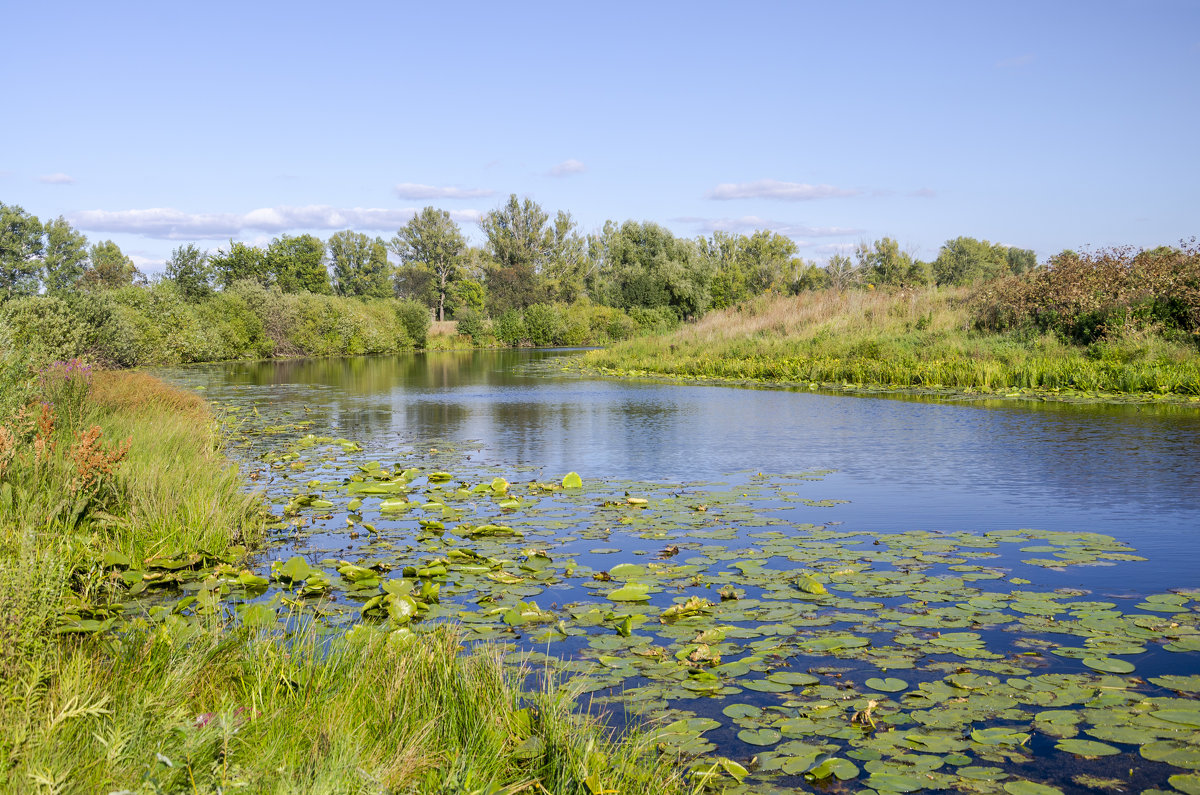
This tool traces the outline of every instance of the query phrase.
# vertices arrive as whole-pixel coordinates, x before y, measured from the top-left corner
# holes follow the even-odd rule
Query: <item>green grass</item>
[[[495,793],[683,792],[676,759],[660,755],[634,732],[617,736],[580,710],[568,687],[525,688],[523,672],[486,647],[465,648],[453,625],[416,635],[361,626],[348,635],[328,633],[309,615],[292,615],[290,636],[230,625],[218,610],[195,617],[128,610],[120,634],[57,634],[64,608],[104,611],[113,596],[110,573],[97,564],[104,552],[119,551],[133,558],[200,550],[224,554],[262,542],[260,508],[220,454],[218,429],[203,402],[140,373],[94,373],[63,367],[35,382],[12,356],[0,363],[0,405],[10,408],[0,432],[0,791],[6,792]]]
[[[583,366],[612,374],[642,374],[787,383],[866,384],[899,388],[940,388],[993,391],[1012,389],[1059,390],[1133,394],[1200,395],[1200,354],[1192,347],[1168,341],[1144,332],[1088,347],[1072,345],[1051,334],[982,332],[974,329],[966,304],[968,295],[963,289],[889,293],[823,291],[792,297],[764,296],[734,308],[710,314],[697,323],[668,334],[625,341],[584,356]]]

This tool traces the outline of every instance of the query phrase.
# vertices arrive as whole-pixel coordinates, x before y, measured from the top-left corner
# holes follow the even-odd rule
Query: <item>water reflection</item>
[[[169,371],[174,380],[207,387],[210,398],[255,395],[314,421],[331,433],[362,440],[376,456],[421,440],[480,441],[484,459],[505,466],[531,466],[550,476],[576,469],[587,476],[680,481],[723,479],[742,471],[796,472],[817,469],[838,470],[822,484],[826,497],[853,501],[830,510],[830,518],[865,528],[949,530],[1013,527],[1100,531],[1130,540],[1138,549],[1170,552],[1172,565],[1197,564],[1196,533],[1200,518],[1200,409],[1012,403],[964,404],[917,399],[845,397],[789,391],[606,381],[521,374],[512,368],[546,352],[499,351],[215,365]]]

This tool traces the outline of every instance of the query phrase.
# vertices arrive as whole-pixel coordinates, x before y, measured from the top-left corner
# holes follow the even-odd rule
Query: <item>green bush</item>
[[[493,322],[493,332],[500,341],[514,348],[527,338],[527,334],[524,321],[520,313],[514,309],[509,309]]]
[[[549,304],[532,304],[524,310],[524,321],[526,335],[533,345],[539,347],[544,347],[560,344],[564,326],[562,317],[557,307]]]
[[[396,306],[396,315],[407,334],[408,339],[417,347],[424,348],[427,342],[429,329],[432,321],[429,309],[419,301],[409,299],[398,302]]]
[[[485,334],[485,317],[482,311],[474,307],[467,307],[459,309],[455,316],[457,333],[469,336],[476,342],[482,340]]]

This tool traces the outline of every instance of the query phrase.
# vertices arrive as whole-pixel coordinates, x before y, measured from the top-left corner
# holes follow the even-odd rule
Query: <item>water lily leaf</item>
[[[779,731],[768,728],[760,729],[744,729],[738,732],[738,738],[743,742],[750,745],[761,746],[773,745],[777,743],[782,739],[782,735]]]
[[[1167,721],[1184,725],[1194,729],[1200,729],[1200,708],[1196,709],[1162,709],[1154,711],[1152,715],[1156,718]]]
[[[104,553],[101,564],[103,569],[118,568],[129,568],[131,564],[130,559],[125,555],[115,550]]]
[[[872,773],[865,783],[869,787],[881,792],[899,792],[904,793],[921,791],[927,787],[928,781],[920,777],[912,775],[884,773]]]
[[[1169,777],[1168,781],[1170,785],[1187,795],[1200,795],[1200,775],[1194,774],[1180,774]]]
[[[1185,676],[1175,675],[1167,675],[1150,678],[1150,682],[1165,688],[1173,690],[1200,693],[1200,675],[1193,674]]]
[[[827,778],[831,775],[842,781],[853,779],[859,775],[859,768],[851,761],[836,757],[832,757],[807,770],[805,776],[814,779],[822,779]]]
[[[575,472],[570,472],[562,479],[562,487],[569,489],[582,488],[582,478]]]
[[[1051,786],[1025,780],[1015,780],[1004,784],[1004,790],[1011,795],[1063,795],[1062,790]]]
[[[607,594],[607,598],[614,601],[649,601],[649,585],[640,583],[628,583],[628,584]]]
[[[1087,757],[1097,757],[1118,754],[1120,750],[1104,743],[1089,740],[1077,739],[1065,739],[1059,741],[1055,747],[1061,751]]]
[[[625,580],[646,575],[647,571],[646,567],[637,564],[627,563],[622,563],[613,567],[609,571],[609,575],[612,579]]]
[[[908,683],[902,679],[896,678],[873,678],[866,679],[865,685],[870,688],[878,691],[891,693],[903,691],[908,687]]]
[[[995,727],[975,730],[971,732],[971,739],[983,745],[1024,745],[1030,738],[1029,733],[1016,732],[1004,727]]]
[[[1104,672],[1120,674],[1129,673],[1135,670],[1135,666],[1131,663],[1127,661],[1108,657],[1087,657],[1082,659],[1082,663],[1092,669]]]
[[[1200,747],[1171,741],[1154,741],[1141,746],[1139,752],[1141,756],[1152,761],[1159,761],[1179,767],[1192,768],[1200,768]]]

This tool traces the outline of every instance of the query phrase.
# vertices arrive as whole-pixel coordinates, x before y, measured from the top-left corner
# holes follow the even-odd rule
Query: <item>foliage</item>
[[[392,295],[391,276],[392,267],[387,259],[387,246],[380,237],[373,238],[348,229],[330,236],[327,245],[333,271],[334,290],[338,296],[371,297],[387,297]]]
[[[411,300],[397,302],[396,313],[400,323],[405,330],[410,340],[418,347],[425,348],[431,323],[430,311],[423,303]]]
[[[437,300],[432,308],[436,309],[438,322],[444,320],[448,293],[460,277],[460,261],[466,248],[466,242],[460,230],[447,211],[438,210],[429,205],[417,214],[403,227],[391,241],[391,248],[406,268],[427,272]]]
[[[533,304],[526,308],[523,314],[526,338],[536,347],[544,347],[557,344],[562,340],[565,327],[562,316],[554,305],[542,304]]]
[[[719,311],[670,333],[640,337],[586,355],[586,364],[613,372],[639,372],[679,376],[810,384],[864,384],[895,388],[975,390],[1081,390],[1120,393],[1200,395],[1200,361],[1193,342],[1182,344],[1154,336],[1130,336],[1102,349],[1084,349],[1061,340],[1058,335],[1016,331],[1006,334],[973,329],[967,288],[914,291],[817,291],[790,297],[762,296],[732,309]]]
[[[0,302],[12,298],[32,295],[37,292],[39,280],[38,276],[41,266],[39,259],[43,253],[42,226],[38,219],[16,205],[6,205],[0,201]]]
[[[306,292],[325,295],[332,294],[333,290],[325,263],[326,245],[313,235],[306,234],[297,236],[287,235],[272,240],[264,254],[266,270],[271,274],[271,282],[287,293]]]
[[[165,267],[165,278],[174,283],[182,296],[187,300],[193,301],[211,296],[213,292],[213,267],[206,254],[193,244],[188,244],[174,249]]]
[[[522,313],[516,309],[509,309],[493,321],[493,332],[498,340],[514,348],[527,338],[527,333]]]
[[[209,262],[217,282],[224,290],[240,281],[253,280],[265,286],[269,285],[274,281],[268,266],[265,252],[257,247],[230,240],[228,250],[220,249],[209,255]]]
[[[1119,248],[1081,254],[1067,251],[1053,258],[1047,267],[986,285],[973,296],[972,305],[976,322],[981,329],[996,330],[1030,328],[1042,332],[1055,332],[1076,343],[1089,344],[1139,332],[1156,333],[1200,347],[1200,247],[1194,239],[1176,248],[1161,247],[1150,250]]]
[[[971,285],[994,280],[1008,275],[1026,272],[1036,266],[1036,256],[1032,251],[981,241],[968,237],[958,237],[945,243],[940,250],[937,258],[932,265],[934,279],[938,285]]]
[[[88,256],[87,238],[73,227],[61,216],[44,224],[46,241],[42,266],[42,280],[47,292],[66,292],[76,288],[85,271]]]
[[[458,311],[455,316],[456,321],[457,333],[467,335],[475,341],[481,341],[485,334],[485,315],[478,309],[469,306]]]

